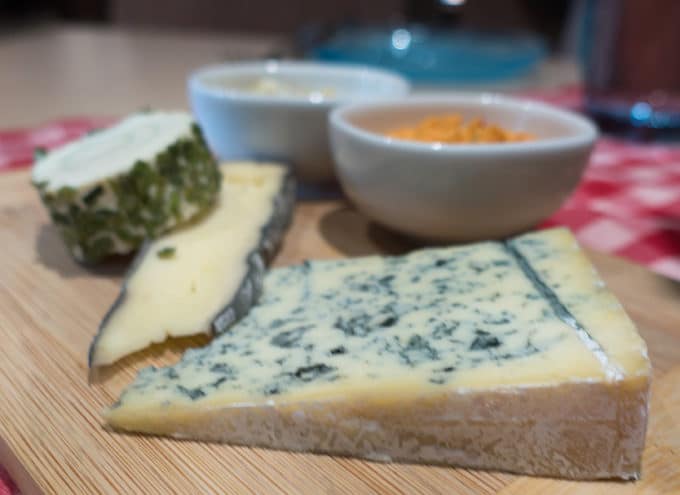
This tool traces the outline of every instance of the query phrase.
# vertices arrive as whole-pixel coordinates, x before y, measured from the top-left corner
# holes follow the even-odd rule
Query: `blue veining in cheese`
[[[308,262],[295,267],[273,270],[266,280],[263,298],[257,307],[233,329],[217,339],[208,348],[189,351],[184,360],[171,370],[178,378],[165,382],[172,392],[174,380],[185,383],[195,376],[197,362],[206,371],[203,383],[193,383],[193,390],[218,386],[243,391],[250,398],[275,395],[310,384],[362,377],[393,379],[397,375],[418,372],[426,376],[428,382],[442,385],[454,379],[458,371],[486,365],[501,366],[516,359],[549,350],[562,341],[578,339],[573,330],[556,319],[550,304],[517,267],[517,260],[499,244],[487,244],[484,248],[422,250],[404,257]],[[224,374],[224,359],[234,364],[243,361],[242,367],[233,365]],[[150,377],[164,372],[148,370]]]
[[[616,461],[584,467],[574,460],[564,461],[575,440],[561,439],[564,422],[584,417],[584,427],[602,423],[622,432],[615,411],[625,403],[646,404],[649,370],[645,347],[625,314],[601,284],[567,231],[556,231],[522,237],[503,243],[490,242],[460,247],[425,249],[403,256],[304,262],[300,265],[272,270],[266,278],[263,297],[244,319],[203,349],[190,350],[174,367],[144,370],[108,414],[108,421],[118,428],[277,447],[458,464],[580,477],[631,476],[638,462],[647,411],[631,418],[632,452],[623,452]],[[493,449],[512,441],[507,448],[548,449],[553,459],[543,464],[516,453],[514,460],[494,454],[461,460],[452,445],[461,440],[457,425],[469,433],[480,416],[488,418],[478,437],[497,436]],[[362,447],[350,442],[317,438],[313,425],[341,436],[359,434],[346,424],[351,414],[389,429],[401,424],[397,437],[407,430],[419,441],[410,449],[374,432],[375,440]],[[273,425],[288,419],[286,407],[319,415],[307,426],[309,439],[285,439],[297,430],[278,431]],[[598,305],[606,311],[628,350],[615,351],[611,335],[590,327],[600,316],[594,310]],[[428,410],[417,413],[432,426],[442,421],[440,433],[432,437],[397,413],[420,407],[433,401]],[[547,402],[587,393],[594,399],[590,407],[575,403],[560,410]],[[544,447],[534,443],[548,429],[554,437]],[[506,398],[490,413],[483,405],[498,400],[499,394]],[[388,427],[374,419],[396,413]],[[523,398],[525,413],[512,408],[516,398]],[[553,267],[549,258],[558,258],[563,267]],[[608,450],[623,448],[609,439]],[[582,441],[598,436],[592,430]],[[557,279],[553,271],[565,272]]]

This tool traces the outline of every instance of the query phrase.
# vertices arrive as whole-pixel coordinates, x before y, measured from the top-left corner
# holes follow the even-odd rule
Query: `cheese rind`
[[[90,349],[89,360],[92,367],[110,364],[124,356],[168,337],[180,337],[213,331],[218,334],[243,317],[260,296],[266,265],[276,250],[290,221],[294,200],[294,184],[292,176],[284,165],[266,164],[230,163],[222,166],[222,189],[215,209],[198,221],[146,245],[135,260],[118,298],[103,320]]]
[[[638,476],[645,431],[650,370],[645,346],[620,306],[616,306],[567,231],[556,230],[525,236],[503,243],[483,243],[464,247],[420,250],[403,257],[310,262],[269,272],[262,300],[244,319],[204,349],[190,350],[175,367],[145,369],[105,416],[110,425],[124,430],[283,449],[335,453],[376,459],[436,463],[583,479]],[[594,308],[603,305],[610,328],[592,328],[601,321]],[[612,352],[617,328],[628,354]],[[560,265],[553,274],[552,255]]]

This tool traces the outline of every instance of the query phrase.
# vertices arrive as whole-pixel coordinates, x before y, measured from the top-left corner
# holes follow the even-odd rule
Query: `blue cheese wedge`
[[[117,429],[176,437],[291,450],[333,453],[373,459],[444,464],[578,479],[637,478],[647,421],[650,366],[645,345],[628,316],[597,275],[568,230],[557,229],[523,236],[504,242],[489,242],[460,247],[419,250],[402,257],[377,257],[311,262],[271,271],[266,278],[263,297],[245,318],[205,348],[188,351],[180,362],[171,367],[145,369],[105,414],[107,423]]]
[[[108,365],[127,355],[170,337],[182,337],[211,331],[222,332],[246,313],[261,294],[265,267],[277,248],[290,221],[294,203],[294,185],[292,176],[283,164],[229,163],[221,166],[222,184],[216,207],[199,220],[146,245],[138,255],[125,281],[120,295],[104,319],[90,349],[89,360],[91,367]]]
[[[80,262],[94,264],[111,255],[131,253],[141,246],[146,239],[158,237],[167,231],[209,210],[215,203],[221,182],[217,163],[209,151],[200,131],[189,114],[182,112],[143,112],[131,116],[111,127],[86,136],[46,154],[41,153],[32,170],[32,181],[73,257]]]

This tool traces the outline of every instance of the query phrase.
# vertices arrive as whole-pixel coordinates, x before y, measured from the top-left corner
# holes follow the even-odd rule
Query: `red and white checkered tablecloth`
[[[94,129],[103,127],[112,123],[115,119],[107,118],[75,117],[48,123],[31,129],[0,129],[0,172],[30,166],[33,160],[34,149],[41,147],[52,149],[73,140]]]
[[[582,244],[603,252],[615,254],[644,265],[656,272],[680,281],[680,148],[650,145],[644,146],[602,138],[597,145],[580,186],[559,211],[546,222],[545,226],[566,225],[573,230]]]
[[[636,143],[604,137],[598,141],[579,187],[558,212],[545,222],[543,226],[565,225],[572,229],[582,244],[596,250],[621,256],[668,277],[680,280],[680,143],[665,145]],[[571,109],[579,109],[583,100],[582,87],[571,86],[540,94],[530,94],[526,96]]]
[[[622,256],[669,277],[680,280],[680,146],[645,145],[601,137],[595,148],[580,186],[558,212],[545,222],[543,226],[565,225],[572,229],[582,244],[593,249]],[[30,166],[35,147],[54,148],[91,130],[112,123],[113,119],[97,118],[71,118],[50,123],[31,129],[0,131],[0,172]],[[561,91],[540,95],[538,99],[575,109],[580,103],[580,91],[576,88],[568,88]],[[16,489],[0,466],[0,495],[13,495]]]
[[[0,465],[0,495],[18,495],[19,491],[13,482],[4,468]]]

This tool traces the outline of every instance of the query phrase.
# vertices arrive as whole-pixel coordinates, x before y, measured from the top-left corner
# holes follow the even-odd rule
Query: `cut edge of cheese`
[[[610,375],[637,376],[647,376],[651,374],[651,367],[645,342],[638,333],[635,325],[614,295],[610,292],[592,264],[586,256],[582,255],[578,243],[569,230],[560,227],[537,233],[527,234],[513,241],[520,253],[524,254],[529,246],[535,245],[535,240],[539,238],[545,249],[550,249],[550,258],[543,251],[528,256],[529,261],[547,287],[554,292],[578,323],[588,327],[588,335],[578,332],[582,337],[593,342],[595,346],[595,352],[602,360],[604,352],[604,365]],[[578,293],[591,293],[588,301],[582,301]]]
[[[375,392],[354,398],[351,404],[345,400],[258,404],[237,403],[227,406],[190,407],[185,404],[150,408],[110,410],[105,414],[108,425],[117,430],[176,438],[289,451],[349,456],[375,461],[418,463],[510,472],[520,474],[587,480],[616,478],[630,480],[639,479],[645,434],[649,381],[642,378],[624,384],[580,382],[549,386],[501,387],[485,390],[459,389],[445,395],[412,395],[406,400],[393,400],[388,403],[375,399]]]
[[[224,371],[246,362],[227,349],[225,358],[215,354],[220,347],[231,345],[247,331],[278,318],[276,297],[296,299],[297,294],[268,297],[267,280],[295,280],[295,269],[274,270],[267,278],[262,309],[257,305],[246,319],[204,350],[192,350],[174,367],[143,370],[137,379],[105,414],[106,422],[116,429],[182,438],[279,449],[355,456],[373,460],[430,463],[577,479],[638,478],[647,422],[651,370],[645,345],[616,299],[608,292],[568,230],[558,229],[519,237],[504,243],[484,243],[471,247],[423,250],[406,256],[430,258],[430,269],[448,254],[472,249],[466,263],[474,269],[493,262],[502,252],[517,260],[517,266],[492,268],[489,277],[512,270],[511,284],[507,286],[492,278],[509,299],[500,299],[498,311],[522,295],[511,292],[518,284],[531,295],[541,292],[554,295],[558,301],[539,301],[534,309],[554,312],[544,324],[560,339],[545,339],[546,359],[539,352],[494,368],[493,361],[457,373],[445,385],[434,383],[416,367],[406,368],[402,374],[390,375],[394,367],[386,362],[387,376],[361,380],[360,372],[342,381],[305,382],[305,375],[299,376],[294,390],[260,397],[229,391],[230,377],[189,369],[200,361]],[[313,274],[303,277],[307,287],[322,290],[332,282],[322,276],[325,267],[368,272],[386,270],[390,262],[374,258],[312,263],[296,270]],[[342,358],[322,349],[313,351],[327,359],[326,370],[345,365],[348,376],[354,373]],[[535,376],[545,372],[547,379],[531,381],[513,369],[530,362]],[[246,348],[262,350],[251,359],[268,360],[277,351],[254,342]],[[352,360],[355,369],[381,374],[375,366]],[[479,292],[478,308],[488,308],[480,295],[494,295],[494,288]],[[576,365],[572,378],[552,370]],[[338,344],[327,330],[327,342],[319,342],[321,348]],[[255,372],[243,369],[242,373],[256,380]],[[493,355],[495,345],[480,351]],[[492,334],[471,333],[468,339]],[[348,354],[352,337],[345,337]],[[352,279],[344,278],[341,285],[346,287]],[[299,351],[287,349],[292,357]],[[315,315],[323,317],[323,307]],[[315,279],[314,269],[322,273]]]
[[[90,347],[88,359],[90,368],[112,364],[121,358],[172,337],[182,337],[210,332],[220,333],[244,316],[260,296],[266,267],[276,252],[291,220],[295,197],[294,179],[288,167],[279,164],[235,162],[221,165],[222,186],[218,202],[214,209],[198,220],[145,245],[135,259],[125,279],[118,297],[105,316]]]

